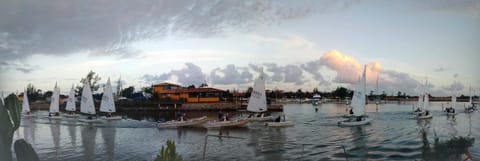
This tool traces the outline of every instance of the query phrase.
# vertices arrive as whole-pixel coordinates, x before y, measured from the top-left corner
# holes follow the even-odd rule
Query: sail
[[[425,81],[424,90],[424,94],[423,109],[426,110],[430,110],[429,105],[429,101],[428,86],[428,80]]]
[[[4,100],[4,92],[2,90],[1,97],[1,104],[4,105],[5,105]]]
[[[356,87],[356,91],[354,91],[354,95],[352,99],[352,104],[353,112],[355,116],[361,116],[365,115],[365,111],[366,97],[365,93],[366,89],[366,66],[364,66],[364,68],[363,73],[358,85]],[[355,99],[355,103],[354,101]]]
[[[81,113],[90,114],[96,114],[94,104],[92,93],[90,88],[90,84],[87,82],[85,83],[84,83],[83,87],[81,100],[80,111]]]
[[[469,96],[470,94],[469,101],[470,106],[472,103],[472,96],[471,87],[469,87]]]
[[[250,96],[247,108],[248,111],[255,112],[263,112],[267,110],[266,100],[265,85],[265,79],[263,73],[264,72],[262,72],[259,77],[255,80],[253,89]]]
[[[27,90],[25,88],[23,96],[22,108],[22,112],[25,113],[30,112],[30,108],[28,98]],[[2,102],[3,100],[3,93],[2,95]]]
[[[53,93],[51,97],[51,101],[49,111],[50,113],[54,113],[59,112],[59,96],[60,90],[57,86],[57,83],[56,82]]]
[[[103,94],[100,107],[100,111],[103,112],[116,112],[113,96],[112,88],[110,83],[110,79],[109,78],[106,85],[104,88]]]
[[[75,92],[73,86],[72,87],[72,88],[69,94],[68,100],[66,106],[66,111],[76,111],[75,98]]]
[[[455,108],[456,106],[456,97],[457,96],[453,95],[452,94],[451,103],[452,108]]]

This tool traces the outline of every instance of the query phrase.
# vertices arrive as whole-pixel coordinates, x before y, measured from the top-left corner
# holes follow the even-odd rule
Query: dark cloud
[[[243,84],[251,82],[253,79],[253,74],[249,72],[248,68],[244,67],[236,67],[235,65],[231,64],[226,66],[226,67],[222,69],[220,68],[216,68],[211,71],[210,76],[211,82],[214,84],[228,85],[231,84]]]
[[[164,82],[168,80],[174,79],[176,78],[178,82],[179,83],[183,85],[200,85],[200,84],[205,82],[206,78],[205,74],[202,71],[200,67],[192,63],[185,63],[186,67],[182,69],[178,70],[173,70],[167,73],[164,73],[160,75],[153,75],[147,74],[142,77],[144,82],[148,84],[151,84]]]
[[[302,85],[306,82],[305,81],[303,78],[303,73],[302,69],[298,66],[294,65],[286,65],[284,68],[284,73],[285,77],[284,82],[287,83],[295,83],[295,85]]]
[[[127,0],[110,1],[80,0],[65,1],[61,0],[52,0],[40,1],[26,0],[14,1],[6,0],[0,2],[0,52],[5,60],[14,60],[24,58],[34,54],[55,55],[61,55],[85,51],[95,53],[92,55],[116,55],[122,57],[134,55],[138,52],[129,48],[130,43],[140,40],[153,39],[161,39],[170,35],[194,37],[209,37],[223,34],[226,30],[231,30],[243,32],[248,32],[260,25],[276,24],[286,20],[302,18],[313,12],[315,4],[322,4],[314,1],[302,1],[298,4],[287,1],[253,0],[216,1],[206,0],[187,0],[183,1],[171,0],[152,1],[148,0],[131,1]],[[331,1],[325,9],[339,6],[335,1]]]
[[[0,62],[0,73],[4,71],[11,70],[15,70],[19,71],[23,73],[30,73],[36,70],[40,69],[40,67],[36,66],[34,66],[22,63],[13,63],[15,62],[10,63],[3,61],[4,62]]]
[[[384,70],[380,73],[379,84],[379,89],[387,91],[393,91],[395,92],[400,91],[405,92],[411,94],[418,94],[419,92],[418,88],[420,84],[420,82],[412,78],[409,74],[401,72],[399,72],[391,70]]]
[[[452,76],[455,78],[456,78],[460,75],[457,73],[456,73]]]
[[[320,60],[319,58],[319,60],[311,61],[301,65],[301,68],[307,72],[311,74],[312,74],[314,79],[320,82],[319,86],[320,85],[324,85],[326,86],[330,85],[323,77],[323,76],[320,72],[321,66],[322,68],[322,64]]]

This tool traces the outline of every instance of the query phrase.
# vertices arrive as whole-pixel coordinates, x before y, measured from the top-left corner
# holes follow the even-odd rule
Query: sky
[[[37,1],[23,0],[17,1],[5,0],[0,2],[0,90],[7,92],[20,92],[30,83],[44,91],[52,90],[57,81],[63,94],[67,94],[72,85],[81,85],[80,79],[92,70],[102,78],[101,83],[106,83],[108,78],[114,80],[123,79],[124,87],[133,86],[138,90],[142,87],[164,82],[197,86],[206,81],[211,87],[227,90],[246,90],[263,69],[266,76],[266,88],[288,91],[312,91],[315,87],[322,91],[330,91],[340,86],[349,87],[358,79],[365,64],[367,69],[367,91],[376,90],[378,80],[378,91],[396,95],[397,90],[415,96],[422,91],[423,84],[428,80],[428,92],[436,96],[469,94],[471,89],[480,94],[479,60],[480,56],[480,0],[413,0],[391,1],[365,0],[317,0],[309,1],[233,0],[229,1],[211,0],[181,1],[171,0],[151,1],[107,0],[103,1],[85,0],[53,0]]]

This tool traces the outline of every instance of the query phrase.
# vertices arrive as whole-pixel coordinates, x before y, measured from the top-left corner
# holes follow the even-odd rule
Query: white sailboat
[[[454,93],[451,97],[451,103],[449,108],[448,106],[445,110],[445,111],[447,115],[448,116],[452,116],[456,114],[455,110],[456,104],[456,96]]]
[[[463,105],[465,106],[465,111],[466,113],[470,113],[475,111],[478,110],[477,107],[478,109],[477,104],[479,103],[474,103],[472,99],[472,97],[471,86],[469,89],[469,101],[468,106]],[[475,92],[476,91],[472,92],[475,93]]]
[[[119,120],[123,118],[120,116],[112,116],[111,114],[115,112],[117,112],[116,111],[113,94],[112,89],[110,82],[110,78],[108,78],[107,83],[104,88],[104,89],[99,111],[100,110],[102,112],[106,112],[108,113],[106,117],[103,119],[110,120]]]
[[[79,121],[86,122],[99,122],[100,120],[95,118],[95,119],[91,116],[96,114],[94,104],[94,102],[91,90],[90,85],[88,81],[85,81],[84,85],[83,86],[81,102],[80,107],[80,112],[89,116],[85,119],[86,118],[79,119]]]
[[[250,96],[247,107],[247,111],[249,111],[257,114],[253,115],[255,114],[248,115],[250,116],[246,120],[253,121],[271,121],[273,117],[269,116],[264,116],[264,112],[268,111],[267,110],[266,96],[265,89],[265,80],[264,76],[262,72],[258,78],[254,81],[254,84],[253,89]]]
[[[27,90],[25,89],[24,91],[22,105],[22,110],[23,116],[33,116],[30,113],[30,108],[28,98]],[[2,94],[2,104],[3,102],[3,92]]]
[[[422,112],[418,113],[417,115],[417,119],[431,119],[433,117],[431,113],[430,112],[429,100],[428,87],[428,80],[426,80],[425,83],[424,87],[425,91],[423,95],[423,99]]]
[[[57,83],[56,83],[54,88],[53,95],[52,93],[51,99],[49,111],[49,118],[52,119],[61,119],[59,108],[59,96],[60,90],[57,85]]]
[[[72,87],[70,91],[66,106],[66,108],[67,114],[63,115],[66,117],[77,117],[79,116],[75,114],[76,108],[75,93],[73,85],[72,86]]]
[[[355,89],[351,104],[352,104],[353,115],[356,116],[347,120],[339,121],[338,124],[340,126],[355,126],[369,124],[372,119],[365,117],[366,97],[365,93],[366,91],[366,66],[364,66],[364,68],[362,76]]]

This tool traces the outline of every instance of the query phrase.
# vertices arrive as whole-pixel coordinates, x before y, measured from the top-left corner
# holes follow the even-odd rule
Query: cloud
[[[457,91],[461,91],[466,87],[460,82],[454,81],[456,82],[454,82],[448,86],[442,88],[445,90],[450,91],[449,93],[455,93]]]
[[[457,73],[456,72],[453,76],[454,78],[458,78],[459,74]]]
[[[151,1],[142,0],[138,1],[92,1],[76,0],[70,1],[51,0],[46,6],[45,2],[35,1],[0,1],[0,52],[5,60],[19,60],[36,54],[49,55],[62,55],[81,52],[87,52],[91,55],[114,55],[120,57],[135,56],[139,52],[130,48],[130,43],[142,40],[160,39],[172,35],[183,37],[209,37],[221,35],[227,31],[249,32],[259,26],[277,24],[287,20],[303,18],[316,11],[311,3],[319,5],[322,3],[314,2],[293,3],[286,1],[257,0],[239,1],[217,1],[201,0],[181,1],[173,0]],[[336,2],[328,5],[334,7]]]
[[[337,74],[333,81],[337,83],[354,83],[358,80],[361,75],[363,71],[363,66],[354,58],[350,56],[341,53],[335,50],[333,50],[326,53],[320,58],[319,63],[321,65],[323,65],[332,70],[336,72]],[[380,72],[382,68],[381,64],[378,62],[374,62],[367,64],[366,68],[367,80],[367,84],[375,84],[377,77]]]
[[[442,72],[447,70],[447,69],[443,67],[438,67],[440,68],[437,68],[436,67],[435,72]]]
[[[26,74],[30,73],[39,69],[40,69],[40,67],[22,63],[17,63],[11,62],[9,63],[5,61],[1,61],[0,64],[0,72],[6,71],[9,70],[16,70]]]
[[[185,68],[178,70],[173,70],[167,73],[164,73],[159,75],[155,75],[145,74],[142,78],[145,83],[148,84],[160,83],[166,81],[170,81],[176,79],[175,81],[183,85],[200,85],[200,84],[205,82],[206,78],[205,74],[203,73],[201,68],[198,66],[192,63],[187,63],[185,64]]]
[[[399,72],[391,70],[383,70],[380,76],[379,81],[379,88],[386,91],[396,91],[394,92],[400,91],[405,92],[411,94],[417,94],[424,90],[423,89],[419,89],[421,85],[419,84],[422,84],[418,81],[412,78],[409,74],[401,72]]]
[[[211,71],[210,75],[210,79],[213,84],[219,84],[223,85],[234,84],[243,84],[251,82],[253,77],[253,74],[249,72],[248,68],[244,67],[237,67],[233,64],[229,64],[224,68],[216,68]]]

